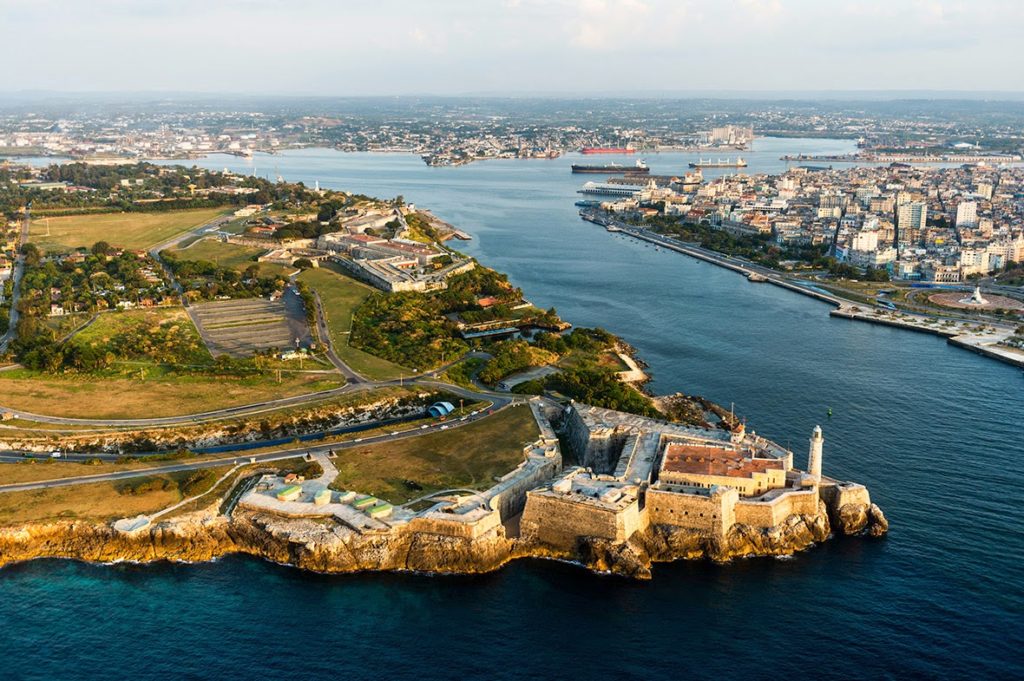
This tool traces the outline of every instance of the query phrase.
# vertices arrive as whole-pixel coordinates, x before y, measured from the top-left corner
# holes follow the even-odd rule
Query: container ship
[[[696,162],[691,162],[688,164],[690,168],[743,168],[747,167],[747,162],[743,159],[738,157],[735,161],[729,159],[707,160],[700,159]]]
[[[616,174],[620,173],[637,174],[646,174],[650,172],[649,168],[643,160],[638,160],[634,166],[628,166],[616,163],[604,164],[572,164],[571,169],[571,173],[582,174]]]
[[[628,147],[619,148],[605,147],[584,147],[579,151],[583,154],[631,154],[635,153],[635,149]]]

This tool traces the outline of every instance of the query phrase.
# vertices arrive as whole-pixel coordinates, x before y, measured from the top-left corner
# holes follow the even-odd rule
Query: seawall
[[[829,314],[836,317],[947,337],[950,344],[986,357],[1024,368],[1024,355],[1018,357],[1012,353],[957,338],[960,334],[891,319],[868,317],[854,313],[848,309],[858,303],[837,296],[793,283],[762,269],[756,270],[740,263],[730,261],[728,257],[701,248],[687,245],[674,239],[616,221],[610,221],[617,231],[632,237],[747,276],[756,276],[761,281],[832,305],[836,307]],[[603,222],[584,216],[585,220],[604,226]]]

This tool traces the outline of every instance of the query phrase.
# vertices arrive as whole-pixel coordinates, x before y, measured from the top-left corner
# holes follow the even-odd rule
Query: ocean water
[[[457,246],[505,273],[538,305],[552,306],[576,325],[602,325],[632,342],[651,367],[656,392],[693,392],[735,407],[753,429],[802,453],[814,424],[824,427],[826,473],[865,483],[892,523],[886,539],[839,539],[787,560],[741,560],[725,566],[696,561],[657,566],[649,584],[591,574],[574,566],[541,561],[518,562],[492,575],[465,577],[382,574],[319,576],[238,556],[203,565],[97,566],[49,559],[0,569],[1,679],[332,677],[371,678],[723,678],[801,674],[826,679],[1024,677],[1024,514],[1018,478],[1024,451],[1024,374],[1018,369],[949,346],[940,338],[829,317],[822,303],[612,234],[579,219],[572,204],[585,177],[569,175],[572,156],[556,160],[493,161],[456,168],[427,168],[417,157],[311,149],[255,158],[211,157],[201,163],[389,197],[399,194],[473,234],[474,240]],[[767,140],[747,155],[751,171],[779,171],[782,153],[842,153],[852,146],[843,140]],[[662,154],[646,157],[654,173],[678,172],[696,155]]]

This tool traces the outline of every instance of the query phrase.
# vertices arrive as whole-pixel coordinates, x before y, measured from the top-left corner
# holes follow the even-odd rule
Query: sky
[[[229,92],[268,95],[566,94],[695,91],[811,91],[898,90],[1024,91],[1024,61],[1019,43],[1024,32],[1024,0],[181,0],[0,0],[0,90]]]

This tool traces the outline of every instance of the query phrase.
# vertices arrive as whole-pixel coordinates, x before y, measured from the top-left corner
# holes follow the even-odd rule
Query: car
[[[353,443],[358,443],[362,441],[362,438],[357,438],[353,440]]]
[[[424,424],[420,426],[420,429],[428,429],[429,427],[429,425],[428,424]]]
[[[475,410],[470,413],[470,416],[474,416],[478,414],[479,412],[479,410]]]
[[[441,426],[440,430],[446,430],[450,427],[446,424]]]
[[[53,458],[61,458],[63,454],[59,451],[54,451],[50,453],[50,457]]]

